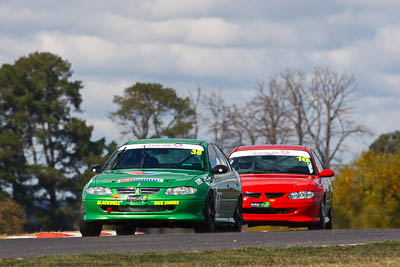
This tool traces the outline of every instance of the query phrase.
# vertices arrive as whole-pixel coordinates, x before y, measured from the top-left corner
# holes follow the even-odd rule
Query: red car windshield
[[[281,173],[294,174],[313,175],[316,173],[309,153],[305,151],[275,150],[254,150],[252,151],[238,151],[231,154],[230,159],[233,168],[240,174],[259,173]]]

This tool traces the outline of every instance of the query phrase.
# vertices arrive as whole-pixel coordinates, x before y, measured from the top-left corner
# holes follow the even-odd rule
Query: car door
[[[222,165],[226,166],[229,170],[228,172],[223,174],[219,175],[223,181],[222,195],[221,204],[221,212],[225,218],[232,218],[237,204],[237,201],[241,193],[241,188],[239,175],[234,171],[225,155],[222,151],[218,146],[214,145],[217,156],[218,161],[219,161],[218,165]]]
[[[323,184],[325,194],[326,196],[326,207],[327,211],[332,207],[333,191],[333,189],[331,181],[331,177],[320,177],[321,181],[322,186]],[[314,159],[314,161],[318,170],[318,172],[320,172],[324,169],[323,166],[323,165],[317,153],[313,150],[311,150],[312,155]]]
[[[215,205],[216,217],[217,219],[223,216],[224,212],[223,211],[223,199],[222,199],[225,187],[224,182],[225,184],[225,179],[223,175],[215,174],[211,174],[213,177],[213,181],[211,185],[215,192]],[[220,160],[219,159],[215,150],[215,149],[211,143],[207,147],[208,152],[208,156],[210,168],[212,170],[215,166],[219,165]]]

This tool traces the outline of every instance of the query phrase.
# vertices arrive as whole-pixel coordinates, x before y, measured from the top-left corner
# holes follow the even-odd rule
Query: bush
[[[23,210],[20,205],[8,198],[1,200],[0,211],[0,234],[12,234],[19,233],[23,231],[23,226],[26,221],[23,215]]]
[[[379,153],[371,150],[363,154],[354,162],[340,169],[338,174],[334,182],[334,195],[335,223],[337,228],[400,228],[400,169],[399,165],[400,159],[400,152],[395,154],[385,153]]]

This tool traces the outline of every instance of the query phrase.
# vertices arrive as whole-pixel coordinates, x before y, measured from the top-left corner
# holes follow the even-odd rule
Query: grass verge
[[[246,248],[230,250],[203,251],[193,252],[148,253],[138,254],[85,254],[67,255],[47,256],[35,258],[21,259],[6,259],[0,260],[0,266],[117,266],[192,266],[280,266],[389,266],[398,266],[400,259],[400,241],[388,241],[361,245],[345,246],[313,247],[298,247],[278,248],[274,247],[266,248]]]

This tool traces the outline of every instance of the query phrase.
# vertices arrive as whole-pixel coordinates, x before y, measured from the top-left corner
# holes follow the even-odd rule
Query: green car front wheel
[[[101,236],[100,235],[102,228],[102,224],[97,222],[87,222],[83,220],[81,220],[79,226],[79,227],[82,237],[99,236]]]

